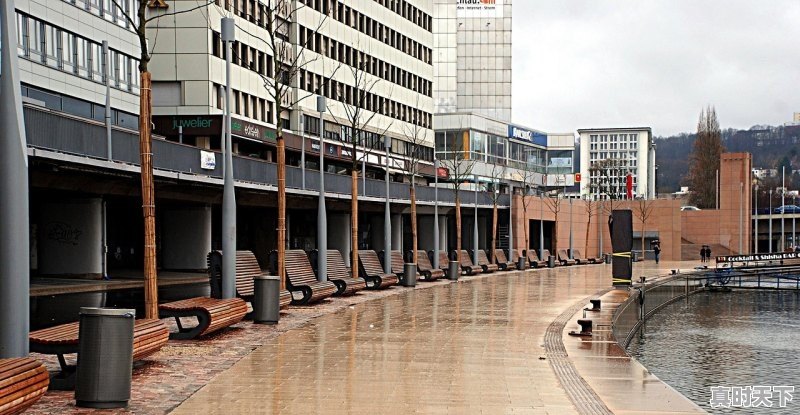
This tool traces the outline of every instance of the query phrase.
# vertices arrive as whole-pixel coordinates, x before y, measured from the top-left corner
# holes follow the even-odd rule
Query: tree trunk
[[[553,229],[552,246],[552,250],[551,254],[556,255],[557,255],[558,247],[558,231],[559,225],[558,218],[558,214],[556,214]]]
[[[584,255],[589,256],[588,243],[590,233],[590,229],[592,218],[592,210],[590,209],[587,216],[588,216],[588,220],[587,224],[585,240],[585,246]],[[593,203],[591,202],[586,202],[589,203]]]
[[[456,261],[461,262],[461,244],[462,240],[461,233],[461,209],[460,198],[458,194],[458,190],[456,190],[455,206],[456,222]]]
[[[529,221],[527,215],[527,206],[524,201],[525,195],[522,196],[523,202],[523,227],[525,242],[524,249],[526,252],[529,248]],[[522,254],[522,251],[519,252]]]
[[[280,278],[280,285],[281,289],[286,289],[285,262],[286,236],[286,194],[285,171],[285,142],[283,136],[282,129],[277,132],[277,160],[278,164],[277,169],[278,195],[277,254],[277,261],[278,275]]]
[[[140,75],[140,110],[139,127],[140,149],[142,205],[144,224],[144,284],[145,306],[145,318],[151,319],[158,318],[157,279],[155,232],[155,207],[152,158],[151,115],[151,74],[147,71],[142,71]]]
[[[417,234],[417,229],[416,196],[415,187],[413,184],[410,188],[411,214],[411,226],[412,248],[412,262],[416,265],[418,260],[417,251],[418,247]],[[438,255],[438,251],[436,254]]]
[[[358,171],[353,168],[351,175],[351,270],[352,278],[357,279],[359,275],[358,250]]]
[[[642,226],[641,243],[642,261],[644,261],[645,257],[645,225],[646,223],[644,219],[642,221]]]
[[[490,257],[492,265],[496,263],[495,251],[496,247],[496,240],[498,220],[498,207],[496,201],[493,205],[492,233],[491,246],[491,253]]]

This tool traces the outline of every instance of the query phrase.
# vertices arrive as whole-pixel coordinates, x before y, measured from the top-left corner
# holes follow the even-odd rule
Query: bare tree
[[[522,173],[521,178],[523,185],[522,203],[524,222],[523,231],[524,229],[525,246],[524,250],[528,250],[530,246],[529,241],[529,229],[527,215],[529,204],[533,197],[529,197],[531,189],[539,184],[534,183],[534,179],[537,175],[530,160],[526,161],[526,168],[520,169]]]
[[[554,251],[558,251],[558,234],[559,214],[563,207],[562,203],[564,200],[561,194],[556,194],[555,197],[549,197],[545,198],[545,202],[548,208],[554,215],[554,223],[553,242],[552,246]]]
[[[492,182],[488,188],[486,189],[489,193],[490,198],[492,202],[493,211],[492,220],[492,231],[491,242],[490,261],[492,264],[496,263],[495,252],[497,242],[498,212],[498,206],[501,195],[500,190],[500,183],[504,178],[506,170],[505,160],[500,164],[497,163],[497,158],[495,157],[490,174]]]
[[[645,243],[645,232],[647,221],[653,212],[654,208],[652,201],[645,198],[640,198],[642,199],[638,199],[634,206],[634,211],[637,217],[642,223],[641,238],[642,259],[644,259]]]
[[[350,142],[351,172],[351,259],[353,278],[358,278],[358,189],[359,162],[368,155],[370,151],[382,148],[383,144],[382,140],[393,123],[389,123],[382,129],[374,127],[374,120],[380,113],[369,108],[378,109],[382,104],[387,110],[389,106],[389,99],[378,95],[375,91],[382,80],[376,76],[370,75],[369,70],[372,61],[371,54],[360,51],[354,54],[354,61],[352,65],[347,67],[352,78],[352,85],[347,92],[334,88],[330,88],[334,100],[343,102],[344,119],[338,119],[331,110],[332,116],[341,124],[346,126],[344,140]],[[360,158],[358,155],[358,147],[362,147],[364,151]]]
[[[161,18],[190,12],[209,6],[213,1],[203,2],[187,9],[174,12],[167,12],[168,6],[165,0],[137,0],[135,14],[128,7],[124,7],[116,0],[111,0],[137,35],[140,46],[139,62],[138,66],[140,81],[140,98],[139,131],[141,186],[144,229],[144,278],[145,318],[158,318],[158,312],[155,225],[155,206],[152,159],[151,115],[152,111],[151,76],[149,65],[153,53],[148,48],[147,24]],[[151,16],[147,16],[148,7],[152,9]]]
[[[412,261],[415,265],[418,260],[417,252],[418,248],[417,223],[416,188],[416,177],[419,173],[420,162],[423,156],[422,151],[427,140],[426,133],[426,129],[422,127],[422,121],[414,118],[410,124],[405,124],[403,130],[404,137],[411,147],[407,155],[406,171],[410,181],[409,189],[411,208],[411,224],[412,246]],[[418,95],[416,102],[416,107],[419,108],[420,104]]]
[[[720,157],[724,149],[722,143],[721,132],[715,109],[709,106],[701,114],[698,122],[697,135],[694,145],[693,151],[690,156],[688,179],[692,193],[690,195],[690,203],[701,208],[712,208],[716,206],[716,174],[720,166]]]
[[[598,213],[599,210],[602,209],[600,205],[600,201],[594,199],[591,194],[586,196],[585,203],[585,212],[588,220],[587,223],[585,239],[585,248],[584,255],[589,255],[588,251],[590,229],[592,221],[592,216]]]
[[[449,177],[453,184],[455,193],[456,235],[456,261],[461,262],[462,233],[461,230],[462,227],[460,190],[463,185],[471,176],[475,161],[471,156],[469,152],[468,147],[464,145],[464,141],[469,139],[467,131],[463,131],[463,126],[456,134],[465,134],[466,138],[456,137],[452,144],[452,148],[445,151],[444,157],[439,158],[442,163],[448,170]]]

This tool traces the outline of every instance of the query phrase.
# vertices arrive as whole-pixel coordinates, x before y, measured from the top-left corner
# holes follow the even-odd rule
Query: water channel
[[[701,292],[668,305],[651,317],[630,344],[628,352],[658,377],[711,413],[735,413],[796,414],[800,412],[800,293],[792,291],[735,290],[731,292]],[[796,398],[783,408],[747,407],[712,408],[709,403],[711,386],[743,387],[753,385],[794,385]]]

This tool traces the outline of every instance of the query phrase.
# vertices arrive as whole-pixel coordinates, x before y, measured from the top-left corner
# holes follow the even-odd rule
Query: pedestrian
[[[655,257],[655,261],[657,265],[659,263],[659,259],[660,253],[661,252],[660,243],[656,243],[653,248]]]
[[[706,246],[705,250],[705,254],[706,260],[708,263],[711,259],[711,250],[709,246]]]
[[[706,262],[706,255],[705,246],[702,246],[700,250],[701,262]]]

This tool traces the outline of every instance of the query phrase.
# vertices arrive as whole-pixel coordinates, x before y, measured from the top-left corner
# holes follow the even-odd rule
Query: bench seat
[[[242,250],[236,252],[236,295],[248,302],[252,302],[255,290],[254,277],[268,274],[261,270],[257,259],[252,251]],[[212,297],[217,298],[221,298],[221,293],[215,293],[213,286],[215,281],[221,281],[222,277],[222,251],[212,251],[207,255],[208,271],[209,277],[212,282]],[[292,299],[291,293],[287,290],[281,290],[279,300],[280,307],[283,308],[287,306],[291,303]]]
[[[566,266],[579,264],[580,263],[573,259],[570,259],[567,253],[567,251],[562,249],[557,252],[558,254],[558,260],[562,265],[566,265]]]
[[[306,253],[302,250],[286,250],[284,264],[286,275],[286,286],[289,291],[295,293],[300,293],[301,298],[292,300],[293,304],[303,305],[319,301],[327,298],[338,292],[336,284],[327,280],[323,281],[319,281],[316,276]],[[277,251],[273,251],[273,255],[277,255]]]
[[[376,290],[386,288],[398,284],[399,280],[396,274],[388,274],[384,272],[379,259],[375,251],[371,250],[359,250],[358,255],[360,270],[360,274],[365,280],[367,284],[367,288]]]
[[[484,250],[478,250],[477,253],[478,264],[482,269],[484,273],[492,273],[497,271],[501,268],[495,263],[490,263],[487,255]]]
[[[0,414],[9,415],[21,413],[37,402],[47,391],[49,384],[49,373],[42,363],[34,359],[25,357],[26,358],[14,358],[0,359]]]
[[[501,249],[495,249],[495,259],[501,270],[509,271],[516,270],[517,266],[516,262],[509,261],[505,254],[505,252]]]
[[[460,250],[460,265],[463,272],[468,275],[474,275],[483,272],[483,268],[479,265],[473,264],[471,260],[469,255],[466,250]]]
[[[197,297],[168,303],[159,305],[159,312],[161,317],[174,317],[180,331],[170,333],[170,339],[189,339],[206,335],[233,325],[243,320],[248,311],[247,303],[242,298],[217,299],[206,297]],[[193,327],[183,327],[180,317],[196,317],[199,323]]]
[[[573,258],[582,263],[597,264],[603,263],[603,259],[599,257],[594,257],[584,258],[580,250],[576,249],[573,249]]]
[[[434,269],[425,251],[421,250],[417,250],[417,269],[418,273],[424,277],[425,281],[433,281],[440,278],[444,277],[445,273],[442,269]],[[413,258],[413,252],[409,251],[409,255]]]
[[[527,258],[531,267],[536,268],[543,268],[547,267],[547,261],[539,258],[538,254],[535,249],[528,249],[526,253],[527,253]]]
[[[327,266],[328,280],[332,282],[336,285],[337,289],[336,295],[347,295],[354,294],[366,288],[366,281],[361,278],[356,279],[352,278],[350,269],[347,267],[341,254],[338,250],[328,250],[327,255]]]

